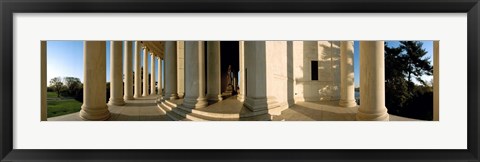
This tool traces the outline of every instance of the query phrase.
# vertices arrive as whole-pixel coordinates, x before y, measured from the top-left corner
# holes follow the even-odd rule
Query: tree
[[[407,66],[405,70],[405,71],[407,75],[408,82],[411,82],[411,78],[415,75],[415,79],[425,85],[426,83],[422,78],[421,80],[421,76],[426,75],[432,75],[433,73],[433,68],[430,64],[429,57],[424,57],[427,53],[427,51],[426,50],[422,48],[423,43],[418,41],[400,41],[400,48],[406,52],[404,56],[405,61]]]
[[[54,88],[53,89],[57,92],[57,97],[60,97],[60,92],[63,87],[62,78],[60,77],[54,77],[56,78],[52,78],[50,81],[50,86]]]
[[[406,78],[405,72],[407,68],[406,59],[402,54],[403,49],[400,47],[388,47],[386,43],[384,44],[385,52],[385,69],[387,70],[385,74],[385,89],[386,105],[389,109],[389,113],[399,114],[401,110],[409,99],[411,98],[411,94],[409,92],[408,88],[408,84],[405,78]]]
[[[389,113],[414,118],[428,120],[432,120],[433,108],[432,104],[433,102],[433,91],[431,86],[426,86],[428,85],[427,81],[422,80],[421,76],[433,74],[433,68],[430,63],[429,58],[424,56],[428,53],[426,50],[422,48],[423,43],[416,41],[400,41],[400,47],[389,47],[385,43],[385,99],[387,108]],[[415,85],[412,81],[412,77],[423,84],[421,85]]]
[[[387,73],[385,73],[385,78],[387,82],[392,81],[397,79],[401,79],[405,78],[405,72],[407,68],[407,64],[405,64],[406,60],[405,56],[401,54],[403,50],[401,47],[388,47],[386,43],[384,43],[385,55],[385,69],[389,69]]]
[[[77,90],[78,90],[82,83],[81,83],[79,78],[71,77],[65,77],[64,79],[64,83],[66,86],[68,90],[69,95],[73,96],[74,95],[75,95]]]

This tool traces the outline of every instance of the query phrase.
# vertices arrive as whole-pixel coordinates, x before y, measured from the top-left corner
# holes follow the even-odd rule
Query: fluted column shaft
[[[341,84],[340,89],[341,87],[339,105],[345,107],[353,107],[357,105],[355,99],[354,75],[353,62],[353,56],[354,52],[353,41],[341,41],[340,44],[340,62]]]
[[[124,61],[125,62],[124,71],[125,78],[124,79],[124,99],[126,100],[130,100],[134,99],[133,96],[133,79],[132,60],[132,41],[125,41],[124,44],[124,52],[125,56]]]
[[[208,41],[207,44],[207,57],[208,61],[207,68],[207,85],[208,83],[207,90],[207,96],[208,100],[222,100],[221,89],[221,71],[220,67],[221,67],[220,45],[220,41]]]
[[[143,51],[143,89],[142,87],[143,91],[142,96],[147,96],[148,94],[148,51],[146,47],[145,47]]]
[[[47,42],[45,41],[41,41],[41,121],[47,121],[47,73],[46,75],[47,71],[46,69],[47,67],[47,57],[46,59],[47,53]]]
[[[244,45],[245,53],[245,60],[250,60],[247,62],[245,62],[245,65],[248,70],[246,79],[247,78],[246,82],[248,86],[246,87],[248,92],[245,97],[244,106],[248,108],[252,111],[263,111],[268,109],[267,92],[267,84],[266,59],[267,45],[266,41],[245,41]]]
[[[122,41],[111,41],[110,44],[110,71],[111,69],[110,76],[110,94],[109,105],[124,105],[125,103],[122,95],[123,95],[122,71]]]
[[[106,41],[84,41],[84,68],[83,101],[83,105],[81,106],[80,117],[85,120],[105,120],[110,117],[110,113],[106,104],[106,63]]]
[[[162,86],[163,88],[162,81],[162,59],[159,57],[157,61],[158,61],[158,83],[157,87],[158,91],[158,95],[160,95],[161,97],[162,93]]]
[[[185,86],[187,87],[185,90],[185,96],[184,100],[183,105],[188,108],[198,108],[207,107],[208,103],[205,96],[205,62],[204,41],[185,41],[185,66],[186,64],[185,71],[186,75],[185,76]]]
[[[244,47],[244,41],[239,41],[239,67],[240,75],[239,82],[240,80],[239,94],[237,95],[237,99],[243,102],[245,99],[245,65],[244,61],[245,55],[244,57],[245,52]]]
[[[156,86],[155,82],[156,84],[155,78],[156,80],[155,73],[155,65],[156,63],[154,54],[152,52],[151,57],[151,70],[150,91],[150,95],[156,95],[156,87],[154,86]]]
[[[389,115],[385,106],[385,90],[384,57],[384,41],[360,41],[360,103],[360,107],[356,116],[357,120],[389,120]]]
[[[433,102],[434,100],[433,106],[434,104],[433,117],[433,121],[439,121],[439,41],[437,40],[438,41],[433,41],[433,80],[434,78],[433,85],[433,89],[434,89],[433,93],[434,97]]]
[[[185,81],[184,77],[185,75],[185,71],[184,66],[185,68],[184,62],[185,64],[184,57],[185,53],[184,52],[184,41],[177,41],[177,81],[177,93],[179,98],[184,98],[185,94]]]
[[[165,78],[166,76],[165,83],[165,98],[172,100],[178,98],[177,89],[177,42],[175,41],[166,41],[165,44]]]
[[[134,55],[135,61],[135,79],[134,83],[135,85],[135,89],[134,98],[138,98],[141,97],[141,90],[142,92],[141,85],[142,81],[141,80],[141,59],[141,49],[142,51],[141,45],[139,41],[135,41],[135,51]]]

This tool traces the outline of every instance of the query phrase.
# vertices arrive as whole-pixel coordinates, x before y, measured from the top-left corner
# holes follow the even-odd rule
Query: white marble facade
[[[240,81],[234,86],[239,86],[238,98],[249,111],[258,114],[267,113],[271,109],[278,109],[283,110],[293,106],[297,102],[322,101],[336,101],[342,107],[356,107],[354,96],[354,81],[353,66],[353,41],[239,41],[238,57],[240,62],[237,67]],[[128,60],[134,59],[134,64],[121,64],[121,55],[112,55],[111,59],[120,63],[111,65],[115,73],[111,73],[113,80],[111,85],[113,91],[110,104],[117,105],[122,105],[125,100],[135,100],[142,96],[155,95],[164,100],[175,100],[179,98],[184,98],[184,109],[191,109],[203,108],[208,106],[207,100],[222,102],[218,81],[224,82],[220,75],[220,67],[221,57],[227,55],[222,53],[218,54],[220,50],[207,48],[218,48],[222,42],[192,41],[125,41],[129,45],[128,49],[135,49],[134,56],[129,55]],[[373,94],[369,98],[365,98],[364,105],[360,105],[356,120],[389,120],[384,103],[384,89],[381,84],[384,79],[383,70],[377,70],[383,67],[383,41],[361,41],[360,51],[363,52],[360,65],[364,71],[360,74],[363,79],[360,84],[366,88],[362,94]],[[80,114],[84,120],[105,120],[108,116],[108,107],[106,103],[94,100],[105,95],[102,90],[105,85],[105,67],[100,68],[96,66],[104,66],[104,58],[98,59],[94,56],[105,51],[105,42],[97,42],[85,41],[85,86],[89,87],[84,94],[85,101]],[[150,68],[153,72],[149,85],[148,71],[135,72],[135,87],[128,81],[127,87],[120,87],[122,80],[121,74],[125,66],[130,66],[125,71],[140,71],[140,54],[143,53],[143,69]],[[113,44],[115,52],[123,51],[120,43]],[[120,93],[124,88],[128,93],[123,97]],[[162,80],[155,84],[155,76]],[[374,80],[376,84],[368,84],[368,80]],[[155,64],[161,65],[155,73]],[[149,63],[146,57],[152,57]]]

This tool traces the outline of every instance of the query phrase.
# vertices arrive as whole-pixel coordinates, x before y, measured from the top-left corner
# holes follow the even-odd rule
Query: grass
[[[48,108],[47,111],[47,117],[53,117],[67,114],[74,113],[80,111],[82,103],[77,101],[74,99],[65,99],[63,100],[59,100],[47,101]]]
[[[57,93],[55,92],[47,92],[47,98],[57,98]]]
[[[62,99],[57,98],[57,94],[54,92],[47,92],[47,117],[53,117],[73,113],[80,111],[82,103],[74,99],[70,98],[60,98]],[[55,99],[53,100],[48,100],[50,99]]]

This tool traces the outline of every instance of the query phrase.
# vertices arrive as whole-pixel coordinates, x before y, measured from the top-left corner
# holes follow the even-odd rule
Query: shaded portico
[[[328,114],[323,112],[342,112],[329,117],[321,115],[317,118],[307,114],[311,120],[390,120],[384,101],[384,74],[383,41],[360,41],[360,64],[361,70],[360,77],[362,104],[358,106],[354,99],[353,72],[353,41],[338,41],[340,69],[341,73],[331,73],[331,75],[339,75],[339,100],[319,101],[310,101],[296,100],[289,87],[296,81],[292,81],[289,58],[296,54],[297,45],[301,44],[302,48],[311,48],[301,41],[292,42],[282,41],[240,41],[238,54],[240,78],[238,85],[239,89],[239,94],[226,99],[221,98],[221,77],[220,73],[221,56],[219,48],[220,41],[126,41],[121,45],[122,41],[112,41],[110,58],[111,64],[111,97],[108,103],[102,102],[101,97],[105,98],[105,58],[100,58],[105,56],[105,41],[84,41],[84,54],[85,58],[84,67],[85,82],[84,87],[84,101],[81,112],[77,116],[84,120],[131,120],[119,116],[129,116],[134,120],[144,120],[132,116],[138,116],[134,113],[143,109],[145,114],[138,114],[139,117],[153,115],[152,120],[284,120],[301,120],[300,115],[291,115],[296,113],[309,112],[316,114]],[[129,59],[134,58],[134,65],[122,63],[122,50],[125,54],[127,63]],[[135,49],[133,58],[127,49]],[[156,107],[156,111],[151,111],[147,108]],[[183,60],[183,64],[179,66],[178,60]],[[159,65],[155,72],[155,64]],[[125,76],[122,81],[122,71]],[[158,77],[158,83],[154,80]],[[140,63],[143,62],[143,69]],[[182,78],[183,82],[178,79]]]

